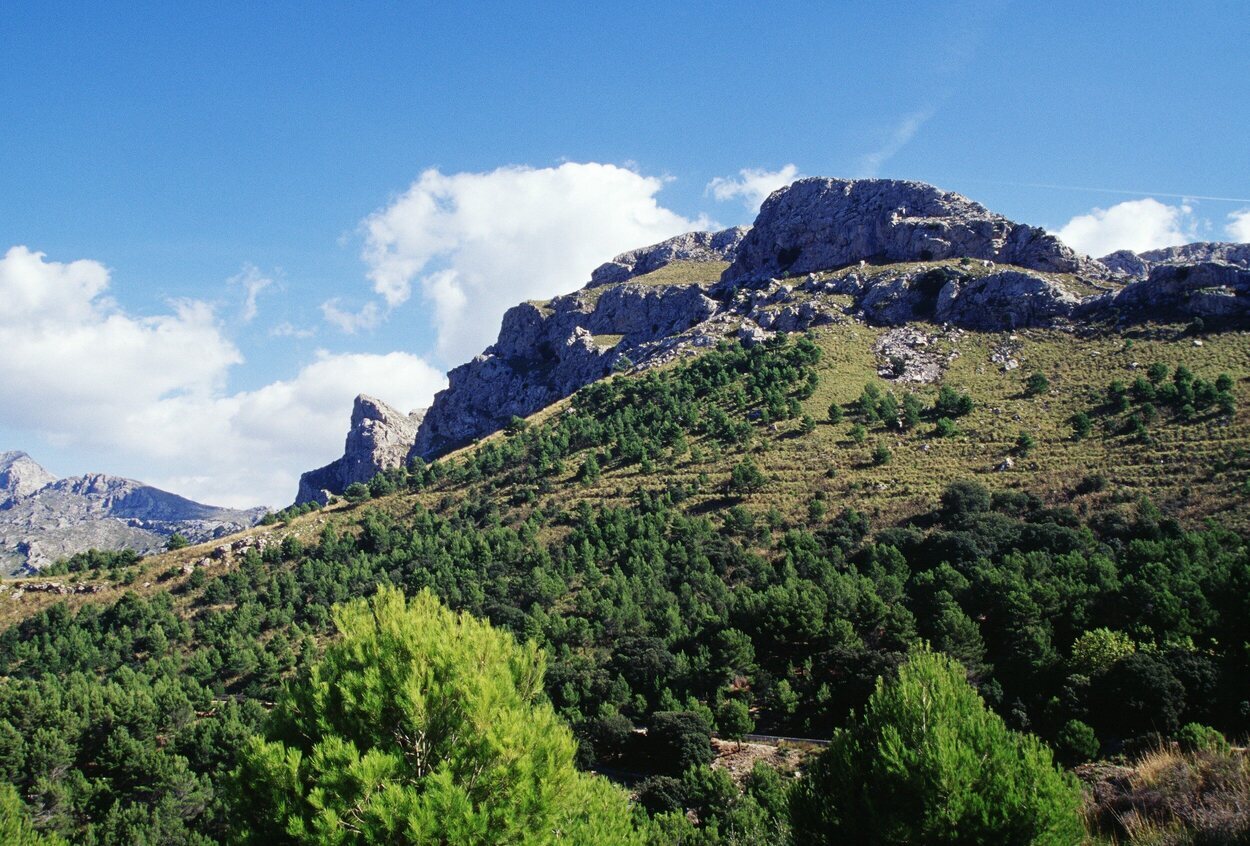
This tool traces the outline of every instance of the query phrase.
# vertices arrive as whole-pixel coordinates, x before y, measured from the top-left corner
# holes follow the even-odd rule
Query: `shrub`
[[[691,767],[710,764],[714,757],[710,742],[711,729],[704,717],[694,711],[663,711],[652,714],[648,726],[647,738],[652,751],[653,760],[661,762],[670,773],[681,774]]]
[[[167,550],[173,551],[188,547],[189,541],[182,533],[174,532],[168,539],[166,545]]]
[[[902,423],[904,428],[909,429],[913,428],[920,423],[923,412],[923,407],[919,398],[915,394],[909,393],[904,395],[902,402]]]
[[[733,493],[746,494],[761,490],[768,480],[757,465],[750,458],[746,458],[736,465],[731,472],[729,483],[729,488]]]
[[[1022,456],[1027,456],[1036,448],[1036,440],[1029,432],[1021,431],[1015,443],[1015,451]]]
[[[849,434],[853,442],[858,445],[863,443],[867,436],[867,430],[861,423],[856,423],[851,429]]]
[[[1073,719],[1068,721],[1060,731],[1056,741],[1057,755],[1062,762],[1071,766],[1091,760],[1099,753],[1100,745],[1093,728],[1082,721]]]
[[[816,430],[816,422],[814,418],[807,414],[803,414],[800,419],[799,432],[804,435],[810,434]]]
[[[1093,682],[1090,694],[1090,714],[1095,724],[1105,736],[1109,734],[1122,738],[1139,737],[1155,731],[1172,732],[1176,730],[1185,705],[1185,689],[1161,658],[1142,652],[1135,652],[1120,659]]]
[[[830,745],[795,788],[792,797],[792,822],[796,846],[899,843],[950,844],[984,843],[1071,846],[1083,840],[1082,795],[1076,780],[1055,767],[1050,750],[1035,737],[1010,731],[967,682],[963,668],[949,658],[922,648],[901,668],[896,682],[879,681],[864,711],[848,728],[836,732]]]
[[[883,466],[889,463],[892,457],[892,454],[889,448],[883,444],[879,444],[873,449],[871,457],[872,463],[876,466]]]
[[[958,431],[956,424],[950,417],[941,417],[936,422],[934,430],[935,437],[944,438],[954,436]]]
[[[1250,811],[1245,798],[1250,795],[1250,762],[1244,754],[1204,750],[1184,752],[1161,745],[1141,756],[1130,771],[1113,770],[1093,786],[1091,803],[1087,814],[1092,832],[1108,838],[1097,842],[1117,842],[1137,846],[1191,846],[1241,846],[1250,840]]]
[[[1189,752],[1204,750],[1221,753],[1227,753],[1230,749],[1230,745],[1222,733],[1215,728],[1190,721],[1177,732],[1176,738],[1182,749]]]
[[[371,496],[369,488],[363,483],[357,482],[348,486],[343,495],[345,500],[350,503],[358,503],[368,500]]]
[[[939,390],[939,394],[934,406],[935,416],[954,418],[970,414],[974,407],[974,403],[970,394],[960,393],[948,386],[944,386]]]
[[[754,722],[745,703],[737,699],[726,699],[717,710],[716,720],[720,734],[730,740],[741,741],[742,737],[754,730]]]
[[[1071,418],[1074,439],[1080,440],[1089,435],[1092,430],[1092,421],[1089,415],[1084,412],[1079,412]]]
[[[1033,372],[1025,379],[1024,386],[1024,393],[1026,397],[1035,397],[1047,393],[1050,389],[1050,384],[1046,376],[1039,372]]]
[[[828,415],[830,422],[836,424],[842,421],[844,417],[844,412],[842,406],[835,402],[829,406]]]

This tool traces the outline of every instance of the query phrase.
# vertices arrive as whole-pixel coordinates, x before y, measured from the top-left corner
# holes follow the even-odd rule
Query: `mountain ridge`
[[[12,451],[0,454],[0,566],[5,574],[37,572],[39,568],[61,558],[91,549],[133,549],[143,555],[163,549],[175,532],[194,542],[203,542],[251,527],[267,512],[267,508],[233,509],[202,504],[135,480],[99,473],[59,478],[39,465],[26,452]]]
[[[1135,254],[1122,251],[1098,260],[1078,254],[1044,229],[1012,221],[961,195],[912,181],[808,178],[779,189],[766,199],[752,227],[689,233],[622,254],[597,268],[584,288],[546,301],[517,304],[505,313],[497,341],[472,360],[452,369],[413,437],[406,459],[431,459],[505,427],[513,417],[525,417],[616,371],[658,366],[730,338],[759,341],[778,331],[792,332],[850,319],[884,326],[928,322],[981,330],[1199,319],[1228,323],[1250,319],[1250,246],[1204,242]],[[395,465],[394,455],[347,449],[340,462],[354,462],[353,482]],[[343,492],[331,473],[318,487],[301,485],[296,504]],[[347,442],[365,440],[352,424]],[[389,438],[407,437],[398,428]]]

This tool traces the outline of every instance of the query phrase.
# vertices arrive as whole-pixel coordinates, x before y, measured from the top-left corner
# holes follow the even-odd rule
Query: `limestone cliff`
[[[341,493],[353,483],[370,481],[379,471],[403,466],[425,413],[424,409],[405,414],[377,399],[363,394],[356,397],[343,456],[327,465],[301,475],[295,504],[312,501],[325,502],[331,494]]]

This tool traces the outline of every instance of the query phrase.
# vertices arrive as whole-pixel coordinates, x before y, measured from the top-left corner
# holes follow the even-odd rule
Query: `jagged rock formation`
[[[28,496],[43,487],[56,481],[56,476],[50,473],[31,459],[26,453],[18,451],[0,453],[0,508],[4,508],[13,501]]]
[[[54,560],[92,548],[109,549],[131,548],[143,554],[161,549],[176,531],[196,543],[236,532],[255,524],[267,509],[237,510],[204,505],[130,479],[98,474],[58,479],[21,452],[0,453],[0,573],[31,572]]]
[[[380,400],[363,394],[355,399],[344,455],[330,464],[302,474],[295,504],[313,501],[325,503],[331,494],[341,493],[352,483],[370,481],[379,471],[403,466],[425,414],[425,409],[403,414]]]
[[[964,197],[922,183],[891,180],[804,179],[769,196],[752,228],[687,234],[618,256],[595,270],[586,288],[544,303],[525,303],[506,312],[497,342],[472,361],[453,369],[415,436],[408,456],[429,459],[504,427],[513,416],[527,416],[622,367],[652,367],[731,337],[750,342],[843,319],[897,327],[920,321],[964,329],[997,330],[1070,323],[1211,318],[1217,324],[1250,320],[1250,244],[1195,244],[1138,254],[1124,251],[1098,261],[1076,253],[1044,230],[1009,220]],[[916,353],[909,358],[895,350],[887,358],[899,360],[909,378],[932,380],[941,364]],[[337,477],[316,487],[341,491]]]
[[[724,277],[725,284],[760,282],[782,274],[792,275],[837,269],[863,261],[875,264],[967,258],[985,260],[1051,273],[1076,273],[1088,278],[1101,278],[1109,274],[1101,264],[1079,255],[1044,230],[1011,221],[958,194],[945,192],[924,183],[893,180],[855,180],[812,178],[799,181],[770,195]]]
[[[749,227],[736,227],[718,232],[696,232],[686,233],[648,247],[624,253],[605,263],[592,272],[590,287],[623,282],[634,277],[650,273],[674,262],[683,261],[703,262],[732,261]]]
[[[497,343],[475,359],[448,372],[449,388],[437,394],[411,450],[411,456],[430,457],[502,427],[514,416],[527,416],[608,374],[618,365],[643,363],[661,351],[656,341],[678,335],[716,314],[719,305],[705,294],[714,277],[677,284],[649,285],[632,279],[611,287],[590,288],[540,304],[525,303],[506,311]]]
[[[1126,286],[1112,297],[1102,299],[1093,304],[1092,311],[1106,311],[1109,307],[1121,320],[1136,320],[1156,318],[1163,314],[1178,317],[1198,317],[1220,321],[1242,321],[1250,317],[1250,267],[1216,261],[1205,261],[1195,264],[1161,263],[1152,266],[1146,279]]]
[[[1242,244],[1222,242],[1197,242],[1189,244],[1137,253],[1127,250],[1118,251],[1102,258],[1100,262],[1116,273],[1132,279],[1147,279],[1152,268],[1161,265],[1177,265],[1211,263],[1229,264],[1245,269],[1250,269],[1250,244]]]

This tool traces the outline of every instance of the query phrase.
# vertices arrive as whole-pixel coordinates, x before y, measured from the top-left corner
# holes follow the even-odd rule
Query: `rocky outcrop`
[[[601,286],[557,298],[544,304],[523,303],[505,313],[497,343],[471,361],[448,372],[449,387],[436,395],[409,456],[429,458],[501,428],[515,416],[526,417],[613,371],[617,366],[642,364],[661,352],[659,340],[679,335],[716,314],[719,304],[706,295],[704,283],[648,285],[627,282],[609,287]]]
[[[26,453],[18,451],[0,452],[0,509],[9,503],[29,495],[43,487],[56,481],[56,476],[50,473],[31,459]]]
[[[720,261],[731,262],[749,227],[736,227],[716,232],[696,232],[686,233],[648,247],[623,253],[592,271],[590,287],[619,283],[656,270],[675,261],[712,262]]]
[[[367,482],[383,470],[395,468],[404,464],[425,414],[425,409],[404,414],[378,399],[361,394],[355,400],[343,456],[327,465],[301,475],[295,504],[313,501],[325,503],[330,495],[341,493],[354,482]]]
[[[205,505],[129,479],[100,474],[57,479],[23,453],[4,453],[0,458],[0,573],[31,572],[52,561],[92,548],[103,549],[131,548],[143,554],[163,549],[169,537],[176,532],[196,543],[233,533],[255,524],[267,509],[236,510]]]
[[[1100,262],[1119,275],[1137,280],[1147,279],[1152,269],[1160,265],[1194,265],[1208,263],[1223,263],[1250,270],[1250,245],[1224,242],[1197,242],[1189,244],[1148,251],[1139,254],[1126,250],[1118,251],[1102,258]]]
[[[1212,261],[1195,264],[1158,264],[1152,267],[1146,279],[1126,286],[1113,296],[1105,296],[1091,304],[1090,311],[1096,313],[1113,313],[1121,320],[1199,318],[1221,322],[1250,318],[1250,269],[1233,264]]]
[[[859,263],[926,262],[957,258],[981,259],[1039,271],[1079,274],[1091,278],[1104,278],[1109,272],[1096,261],[1080,256],[1043,229],[1013,222],[960,195],[940,190],[924,183],[893,180],[854,180],[813,178],[801,180],[772,194],[765,202],[751,230],[743,240],[722,282],[729,285],[757,283],[778,276],[836,269]]]

